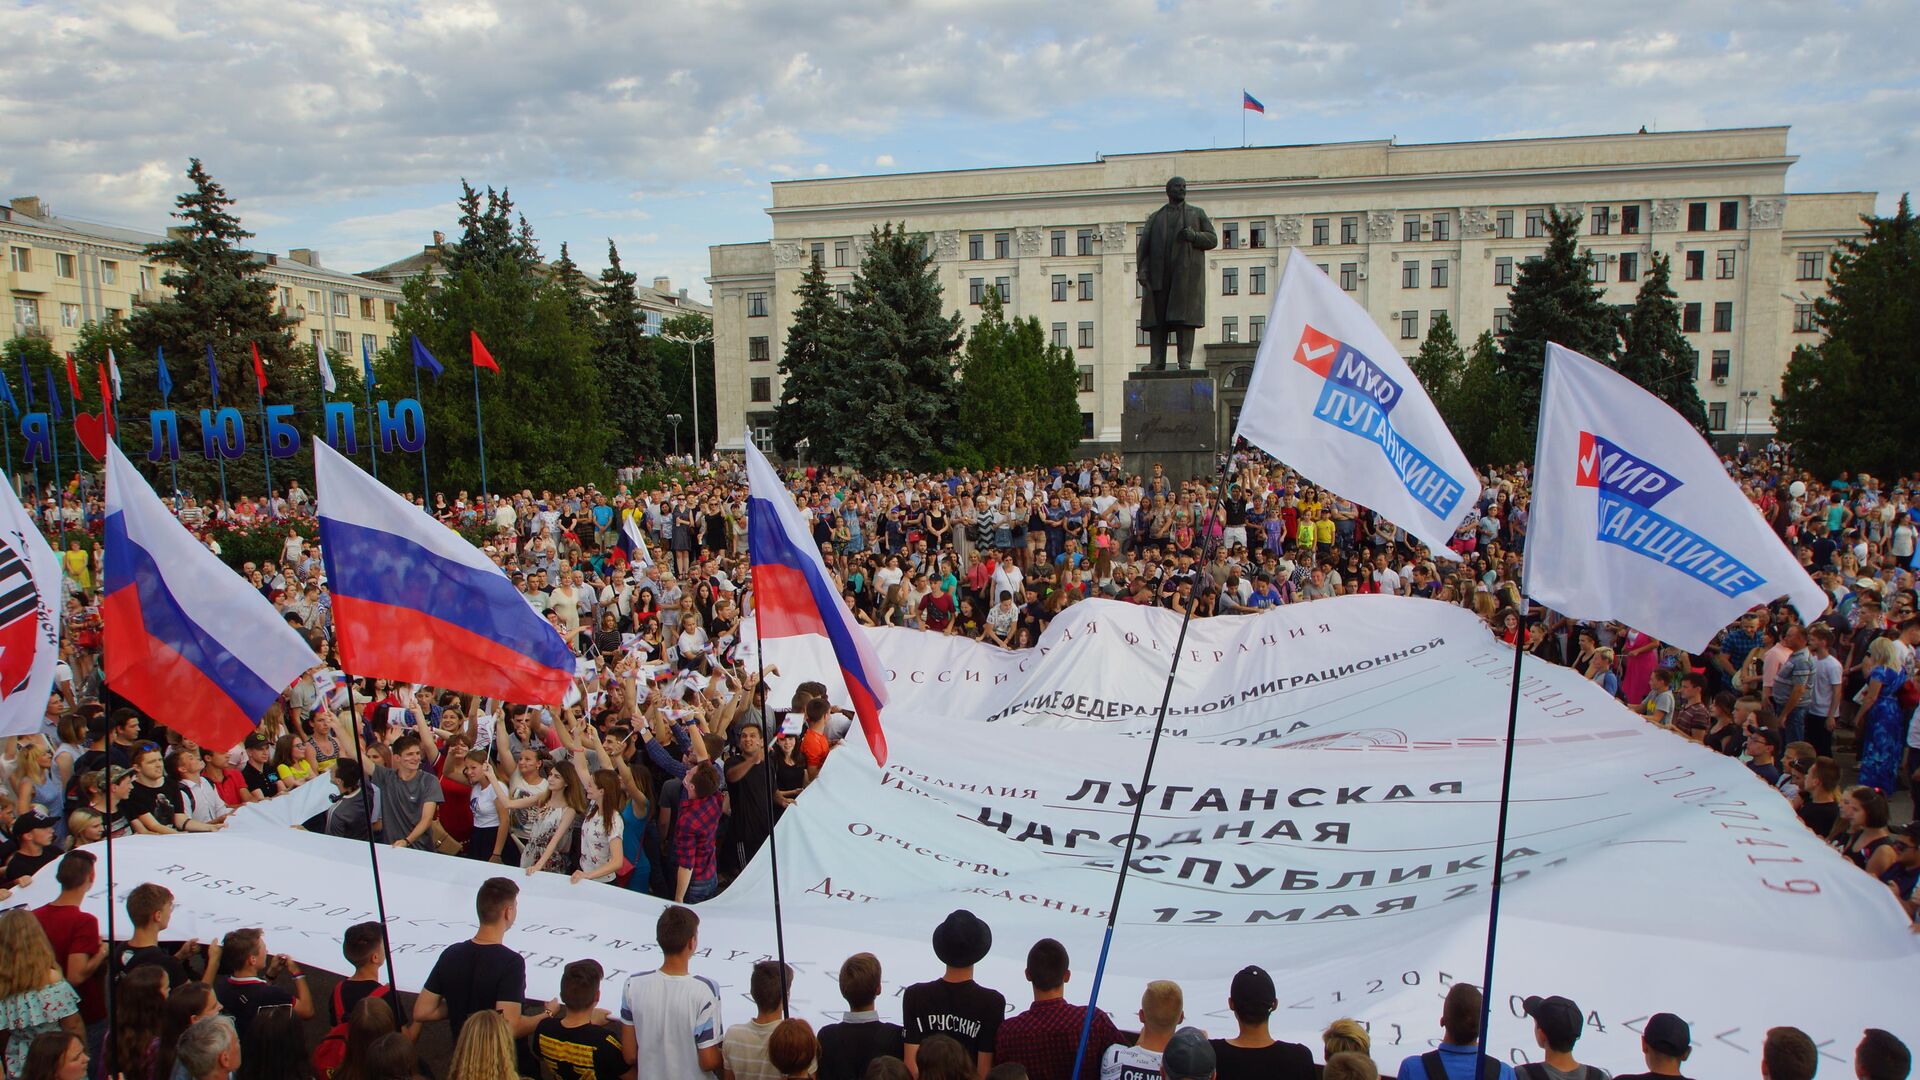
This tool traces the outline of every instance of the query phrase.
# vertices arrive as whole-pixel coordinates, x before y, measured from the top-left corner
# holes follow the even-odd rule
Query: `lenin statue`
[[[1141,327],[1150,334],[1150,370],[1166,370],[1168,336],[1170,332],[1178,335],[1178,365],[1182,371],[1190,369],[1196,329],[1205,324],[1206,262],[1204,252],[1218,246],[1214,227],[1204,211],[1186,203],[1186,180],[1175,176],[1166,183],[1168,202],[1148,219],[1136,245],[1136,276],[1142,287]]]

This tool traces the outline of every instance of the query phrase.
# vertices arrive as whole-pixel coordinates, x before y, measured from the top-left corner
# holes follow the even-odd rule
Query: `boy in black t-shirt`
[[[9,887],[19,887],[49,864],[60,858],[63,853],[55,846],[54,837],[55,822],[32,808],[15,820],[11,829],[14,851],[7,859],[0,877]]]
[[[1005,1010],[1005,995],[973,982],[973,968],[990,950],[992,939],[990,927],[971,912],[963,909],[952,912],[933,933],[932,944],[937,957],[947,966],[943,978],[906,987],[903,997],[905,1061],[911,1069],[915,1064],[919,1044],[928,1036],[940,1034],[954,1038],[977,1062],[977,1075],[983,1076],[992,1068],[994,1047]]]
[[[516,918],[519,886],[510,879],[496,877],[485,880],[475,896],[479,927],[474,937],[443,949],[415,1000],[414,1015],[405,1031],[416,1042],[423,1023],[445,1019],[455,1039],[471,1013],[490,1010],[498,1011],[507,1019],[512,1037],[517,1041],[532,1033],[542,1019],[560,1013],[556,1003],[550,1002],[542,1012],[525,1012],[525,957],[502,941]]]
[[[270,763],[271,747],[266,738],[257,731],[246,735],[244,742],[246,762],[241,771],[246,788],[257,793],[261,799],[272,798],[280,793],[280,784],[276,773]]]
[[[343,956],[354,969],[351,976],[337,984],[329,1003],[331,1025],[346,1023],[353,1009],[361,1000],[380,993],[385,985],[380,972],[385,960],[385,947],[381,924],[376,921],[358,923],[348,928],[341,943]],[[398,1009],[399,1002],[389,997],[388,1004],[396,1006],[396,1017],[401,1026],[407,1022],[405,1014]]]
[[[190,940],[177,951],[170,951],[159,944],[159,934],[169,926],[175,898],[167,888],[154,883],[142,883],[131,890],[126,901],[126,909],[134,928],[131,937],[119,950],[116,966],[116,975],[150,964],[160,966],[168,972],[170,986],[177,987],[188,981],[189,975],[183,961],[198,944]],[[217,942],[212,948],[207,962],[209,972],[216,970],[221,947]]]
[[[1305,1045],[1272,1039],[1268,1027],[1271,1013],[1277,1006],[1277,991],[1271,976],[1260,967],[1250,965],[1237,972],[1230,985],[1229,1005],[1238,1024],[1238,1034],[1233,1038],[1211,1040],[1220,1080],[1314,1080],[1315,1070],[1311,1050]]]
[[[839,972],[840,991],[848,1006],[840,1021],[820,1028],[819,1035],[818,1080],[861,1080],[870,1061],[881,1056],[904,1057],[902,1027],[879,1019],[875,1006],[881,987],[881,968],[879,960],[872,953],[860,953],[847,958]]]
[[[565,1010],[564,1016],[543,1018],[535,1030],[535,1055],[557,1080],[606,1080],[627,1075],[633,1066],[623,1053],[621,1036],[605,1020],[605,1013],[595,1008],[605,971],[598,962],[590,959],[572,962],[563,971],[559,998]]]

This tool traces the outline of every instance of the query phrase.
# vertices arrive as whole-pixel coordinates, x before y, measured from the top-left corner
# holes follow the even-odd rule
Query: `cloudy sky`
[[[789,177],[1082,160],[1108,153],[1238,144],[1242,86],[1268,105],[1248,130],[1257,144],[1395,137],[1404,143],[1535,135],[1792,124],[1793,190],[1878,190],[1884,210],[1920,177],[1920,11],[1911,0],[1620,0],[1605,5],[1474,0],[1126,0],[1046,4],[1023,0],[696,0],[640,4],[610,0],[324,0],[116,0],[0,0],[0,194],[45,196],[59,214],[158,229],[193,154],[229,187],[262,248],[316,247],[327,265],[360,271],[417,250],[435,227],[451,229],[458,179],[510,188],[550,254],[565,239],[583,265],[599,268],[610,236],[642,278],[661,273],[705,296],[706,245],[765,238],[769,181]]]

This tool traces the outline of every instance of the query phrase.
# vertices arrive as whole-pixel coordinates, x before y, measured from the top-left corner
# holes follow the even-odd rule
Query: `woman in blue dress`
[[[1870,674],[1859,701],[1860,784],[1890,795],[1895,789],[1897,771],[1904,747],[1907,719],[1899,706],[1900,691],[1908,677],[1902,669],[1896,638],[1881,638],[1873,641],[1869,649]]]

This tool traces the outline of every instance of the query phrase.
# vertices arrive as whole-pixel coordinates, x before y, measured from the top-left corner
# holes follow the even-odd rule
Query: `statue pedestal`
[[[1215,384],[1205,370],[1139,371],[1129,374],[1124,389],[1121,447],[1127,472],[1145,477],[1156,463],[1176,482],[1213,475],[1216,471],[1217,429]]]

